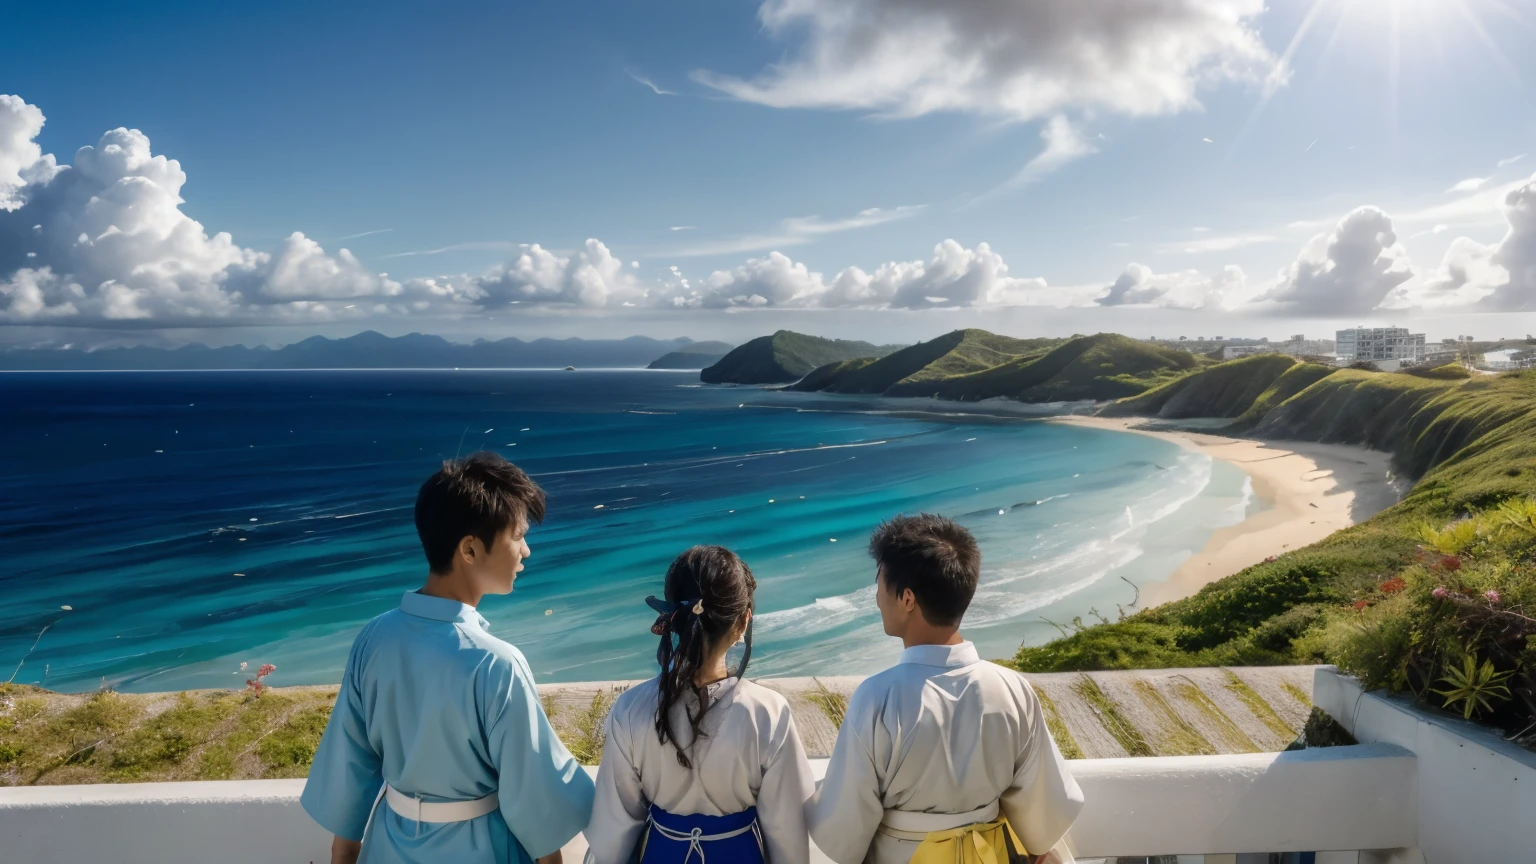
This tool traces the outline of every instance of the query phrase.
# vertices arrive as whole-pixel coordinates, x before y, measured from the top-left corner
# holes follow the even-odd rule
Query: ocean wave
[[[879,615],[874,600],[876,587],[867,585],[851,593],[825,598],[817,598],[812,603],[788,609],[765,613],[755,616],[756,626],[776,639],[802,638],[815,635],[844,625],[864,615]]]

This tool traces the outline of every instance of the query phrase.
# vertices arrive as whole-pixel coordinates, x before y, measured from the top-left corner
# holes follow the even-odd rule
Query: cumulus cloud
[[[20,189],[32,182],[45,181],[57,170],[52,156],[44,157],[39,146],[33,140],[42,129],[45,119],[41,110],[16,96],[0,94],[0,211],[10,211],[21,207]]]
[[[1246,275],[1240,267],[1228,265],[1215,280],[1193,269],[1163,274],[1156,273],[1148,266],[1131,262],[1097,302],[1101,306],[1137,305],[1176,309],[1200,309],[1220,305],[1223,299],[1244,286],[1246,282]]]
[[[664,288],[650,293],[652,302],[679,308],[885,308],[918,309],[975,306],[1050,305],[1086,305],[1079,289],[1056,289],[1043,279],[1011,277],[1004,259],[985,242],[969,248],[950,238],[936,245],[929,261],[890,261],[868,271],[856,266],[845,267],[830,279],[779,252],[752,259],[733,269],[716,271],[704,280],[690,281],[674,266]]]
[[[494,307],[526,303],[557,303],[588,307],[602,307],[613,301],[624,302],[642,293],[639,283],[620,260],[600,240],[588,239],[580,249],[571,254],[561,254],[545,249],[537,244],[527,245],[515,260],[471,280],[460,289],[482,306]]]
[[[275,255],[240,247],[227,232],[208,234],[201,224],[182,212],[180,192],[187,179],[178,161],[152,152],[149,138],[138,130],[122,128],[106,131],[95,145],[79,148],[70,167],[59,167],[32,142],[43,122],[42,112],[17,97],[0,97],[0,242],[0,320],[25,321],[66,320],[72,323],[208,321],[318,315],[327,309],[317,301],[344,298],[387,298],[403,294],[403,286],[367,269],[344,249],[334,258],[301,233],[293,233]]]
[[[1363,314],[1377,307],[1395,289],[1414,276],[1408,256],[1398,241],[1391,217],[1377,207],[1363,206],[1347,214],[1330,233],[1316,235],[1305,245],[1296,261],[1281,271],[1277,284],[1257,299],[1277,302],[1289,313],[1304,315],[1344,315]]]
[[[1440,268],[1428,277],[1421,286],[1407,287],[1394,298],[1394,306],[1462,307],[1490,311],[1530,311],[1536,308],[1536,175],[1527,181],[1508,192],[1503,200],[1503,211],[1508,224],[1507,232],[1500,242],[1489,246],[1462,236],[1454,240],[1446,253]]]
[[[1253,26],[1263,9],[1263,0],[1039,0],[1024,3],[1008,0],[764,0],[758,13],[765,30],[776,37],[805,34],[786,59],[747,79],[706,71],[694,72],[695,80],[742,100],[773,106],[858,109],[911,117],[938,111],[961,111],[1030,119],[1047,117],[1068,109],[1104,110],[1136,116],[1172,113],[1196,106],[1198,88],[1222,80],[1262,81],[1276,63]]]

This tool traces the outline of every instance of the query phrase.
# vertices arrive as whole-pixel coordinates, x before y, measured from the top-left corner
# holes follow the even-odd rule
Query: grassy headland
[[[930,397],[964,402],[999,398],[1031,403],[1071,401],[1100,401],[1136,395],[1211,364],[1206,358],[1111,333],[1065,339],[1012,339],[976,329],[961,330],[882,356],[842,357],[810,371],[789,389],[803,391],[876,394],[895,397]],[[723,362],[701,379],[708,383],[754,383],[743,377],[731,377]]]
[[[700,372],[703,383],[767,384],[795,382],[813,370],[830,363],[857,358],[876,358],[890,353],[901,346],[876,346],[865,342],[828,339],[782,330],[771,335],[754,339],[732,350],[718,361]]]
[[[1518,515],[1536,493],[1536,371],[1457,379],[1290,364],[1249,358],[1204,369],[1138,398],[1110,405],[1105,412],[1169,416],[1236,417],[1228,431],[1244,431],[1256,437],[1360,445],[1392,453],[1397,469],[1417,482],[1401,502],[1361,524],[1208,585],[1195,595],[1017,652],[1017,668],[1033,671],[1331,662],[1362,676],[1369,685],[1409,689],[1436,705],[1465,706],[1453,684],[1471,673],[1488,698],[1471,712],[1516,733],[1536,719],[1536,624],[1526,603],[1536,603],[1536,530],[1521,529]],[[1435,540],[1447,532],[1463,532],[1465,543]],[[1449,557],[1435,550],[1455,547]]]

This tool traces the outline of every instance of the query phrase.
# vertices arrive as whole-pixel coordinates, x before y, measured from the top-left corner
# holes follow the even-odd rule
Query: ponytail
[[[710,648],[729,633],[751,608],[755,582],[749,568],[730,550],[717,546],[695,546],[673,560],[666,577],[665,600],[649,597],[646,602],[659,613],[651,632],[660,637],[656,656],[660,669],[660,693],[655,724],[660,743],[673,743],[680,766],[692,768],[691,759],[680,744],[671,720],[672,707],[682,700],[693,740],[704,736],[700,725],[709,706],[707,689],[695,681]],[[682,698],[690,691],[694,697],[691,701]]]

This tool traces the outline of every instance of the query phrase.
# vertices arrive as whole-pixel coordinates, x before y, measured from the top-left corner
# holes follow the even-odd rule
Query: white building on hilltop
[[[1405,328],[1390,327],[1384,328],[1356,328],[1337,331],[1337,362],[1342,365],[1363,361],[1380,362],[1397,361],[1398,365],[1413,365],[1422,361],[1426,353],[1426,338],[1424,334],[1412,334]]]

